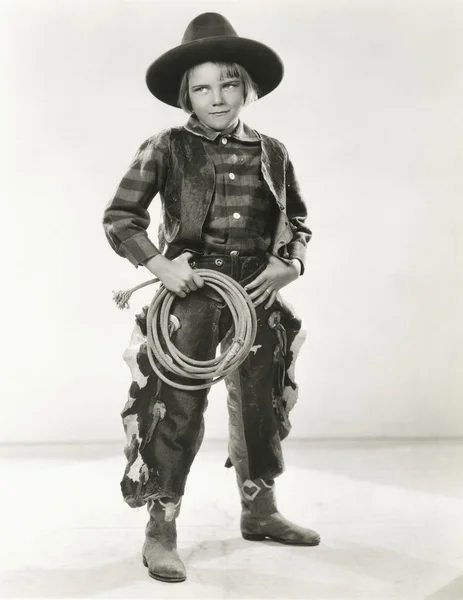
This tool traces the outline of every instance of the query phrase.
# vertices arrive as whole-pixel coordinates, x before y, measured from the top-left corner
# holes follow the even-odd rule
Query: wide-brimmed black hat
[[[186,70],[198,64],[205,62],[236,62],[245,68],[258,87],[260,97],[264,96],[274,90],[282,80],[284,71],[283,63],[278,55],[269,47],[264,44],[254,40],[240,37],[226,18],[217,13],[203,13],[191,21],[186,30],[180,45],[163,54],[151,64],[146,73],[146,83],[152,94],[164,103],[177,107],[181,79]]]

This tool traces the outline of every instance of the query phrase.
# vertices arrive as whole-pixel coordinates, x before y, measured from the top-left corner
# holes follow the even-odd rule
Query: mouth
[[[221,116],[226,114],[230,111],[228,110],[224,111],[218,111],[210,113],[212,115],[217,116]]]

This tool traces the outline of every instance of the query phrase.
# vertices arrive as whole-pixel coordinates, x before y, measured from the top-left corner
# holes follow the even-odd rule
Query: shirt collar
[[[199,120],[196,115],[192,114],[185,125],[185,129],[191,133],[205,138],[209,140],[214,141],[223,134],[208,127],[201,122]],[[252,129],[240,120],[239,119],[237,126],[231,133],[227,135],[240,141],[247,142],[254,142],[259,141],[262,139],[257,132]]]

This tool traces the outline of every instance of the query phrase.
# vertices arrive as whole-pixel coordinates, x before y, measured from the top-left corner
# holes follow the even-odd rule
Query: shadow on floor
[[[446,585],[425,598],[425,600],[463,600],[463,574],[462,574]]]
[[[367,440],[288,440],[283,443],[285,462],[288,468],[293,467],[323,472],[384,485],[398,486],[405,489],[433,494],[437,493],[450,498],[463,498],[463,480],[461,476],[461,465],[463,461],[463,440],[456,439],[442,440],[435,439]]]
[[[185,583],[174,585],[151,580],[138,553],[118,561],[94,567],[76,569],[68,568],[46,569],[30,568],[8,572],[3,579],[1,598],[87,598],[101,594],[127,598],[212,598],[283,599],[307,600],[325,598],[348,600],[352,598],[373,600],[375,589],[387,590],[395,598],[412,598],[400,594],[400,590],[395,588],[437,566],[430,563],[385,549],[349,545],[344,550],[323,545],[315,548],[287,547],[291,569],[284,560],[280,564],[280,571],[268,572],[268,567],[261,572],[256,567],[256,554],[234,558],[232,554],[258,546],[239,537],[225,540],[210,539],[179,550],[187,566],[188,578]],[[457,579],[439,592],[427,597],[427,600],[461,600],[462,595],[451,595],[461,590],[462,579]],[[320,562],[339,568],[338,577],[323,581],[320,577]],[[205,564],[213,561],[219,566],[206,568]],[[294,566],[301,564],[300,575]],[[242,567],[240,563],[248,564],[249,568]],[[265,543],[278,546],[274,541]],[[343,572],[348,572],[344,581]]]

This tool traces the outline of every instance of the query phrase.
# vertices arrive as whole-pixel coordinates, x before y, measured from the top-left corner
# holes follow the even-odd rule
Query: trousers
[[[127,462],[121,484],[124,500],[132,507],[144,506],[149,498],[183,496],[188,473],[204,437],[204,414],[207,407],[209,389],[188,391],[177,389],[161,381],[152,368],[147,355],[146,334],[146,305],[137,316],[129,345],[123,356],[131,371],[132,378],[127,401],[121,413],[126,439],[124,450]],[[254,344],[244,362],[224,380],[228,396],[227,402],[229,426],[228,457],[224,466],[235,468],[242,479],[273,479],[284,471],[284,463],[281,442],[289,433],[291,427],[288,416],[297,399],[298,389],[294,376],[295,362],[305,336],[301,320],[279,294],[270,309],[264,309],[265,302],[257,307],[257,331]],[[222,298],[212,289],[206,286],[186,297],[174,299],[171,312],[178,326],[172,336],[172,341],[181,352],[199,361],[214,358],[218,347],[226,348],[233,336],[233,323],[230,312]],[[244,285],[254,279],[266,266],[266,255],[249,257],[214,255],[196,257],[190,263],[192,267],[219,270]],[[181,379],[183,383],[197,384],[198,380]]]

